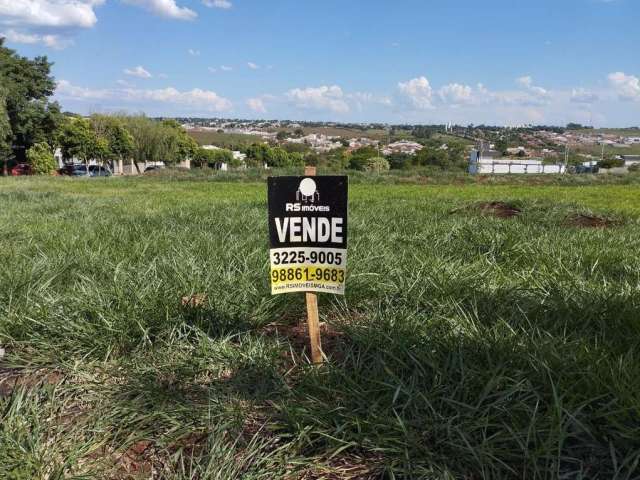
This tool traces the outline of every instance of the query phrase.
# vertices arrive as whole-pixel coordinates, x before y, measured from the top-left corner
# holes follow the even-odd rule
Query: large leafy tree
[[[65,121],[58,136],[58,140],[65,162],[75,158],[87,163],[94,158],[99,158],[106,155],[105,150],[109,145],[105,146],[105,142],[98,142],[98,137],[90,122],[86,119],[79,117],[68,117]]]
[[[159,122],[156,122],[144,116],[133,116],[131,117],[124,117],[126,128],[133,138],[133,148],[131,157],[139,173],[142,172],[138,164],[148,162],[165,161],[166,143],[164,140],[164,133]]]
[[[6,109],[6,99],[5,92],[0,85],[0,159],[3,164],[3,174],[7,176],[8,165],[7,165],[9,157],[11,153],[11,141],[12,133]]]
[[[55,170],[56,166],[55,159],[50,147],[47,143],[36,143],[26,152],[27,159],[31,165],[34,173],[37,174],[50,174]]]
[[[109,162],[112,168],[114,160],[124,160],[132,157],[134,149],[134,139],[125,126],[125,120],[120,116],[95,114],[90,117],[90,122],[95,132],[97,139],[97,158],[103,161]]]
[[[45,56],[39,56],[31,59],[17,55],[14,51],[4,46],[4,39],[0,38],[0,84],[4,88],[5,102],[4,108],[10,127],[13,152],[18,161],[24,161],[28,149],[34,144],[40,142],[45,142],[54,147],[58,126],[62,119],[59,105],[55,102],[50,102],[49,98],[55,90],[55,82],[50,73],[51,64]]]
[[[199,147],[196,141],[183,129],[179,123],[173,120],[165,120],[160,124],[163,131],[165,154],[164,162],[170,164],[176,164],[188,158],[194,158]]]

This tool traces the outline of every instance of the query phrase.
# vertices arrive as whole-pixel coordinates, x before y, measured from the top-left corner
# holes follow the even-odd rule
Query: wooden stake
[[[315,364],[323,364],[324,358],[321,346],[321,336],[319,322],[319,317],[317,299],[317,294],[310,292],[306,292],[307,319],[310,341],[312,362]],[[316,166],[305,166],[304,176],[316,176]]]

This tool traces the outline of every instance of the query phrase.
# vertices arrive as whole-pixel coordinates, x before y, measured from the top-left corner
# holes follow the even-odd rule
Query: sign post
[[[316,291],[344,295],[347,248],[347,211],[348,181],[346,176],[315,176],[316,167],[305,167],[305,175],[301,177],[289,176],[268,178],[269,231],[270,237],[270,273],[272,294],[296,292],[305,292],[312,362],[318,364],[323,362]]]
[[[306,299],[307,321],[309,333],[312,362],[315,364],[319,364],[323,362],[323,356],[321,342],[321,337],[319,321],[319,316],[317,300],[317,294],[312,292],[306,292],[305,295]],[[304,176],[316,176],[316,166],[305,166]]]

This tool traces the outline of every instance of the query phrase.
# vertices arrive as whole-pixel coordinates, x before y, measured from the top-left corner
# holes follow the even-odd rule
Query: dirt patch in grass
[[[201,293],[199,294],[195,294],[181,297],[181,306],[186,307],[197,308],[205,306],[208,298],[206,294]]]
[[[55,385],[62,382],[64,378],[63,374],[59,371],[46,369],[41,369],[33,371],[29,371],[21,369],[0,367],[0,398],[10,396],[15,389],[21,387],[29,389],[38,388],[44,385]]]
[[[291,325],[272,323],[262,328],[262,333],[268,336],[287,339],[293,348],[296,355],[305,355],[310,356],[310,342],[308,328],[306,322]],[[340,355],[340,350],[339,346],[344,342],[344,334],[333,327],[322,321],[320,325],[322,350],[327,357],[335,357]]]
[[[617,220],[609,219],[601,217],[583,214],[574,214],[567,217],[564,223],[566,226],[582,228],[609,228],[618,226],[622,223]]]
[[[302,474],[298,480],[371,480],[383,478],[383,461],[381,456],[375,454],[355,455],[344,454],[332,457],[323,461],[319,460],[316,466]]]
[[[450,213],[457,213],[463,211],[467,211],[480,212],[481,214],[490,215],[500,218],[511,218],[521,214],[521,210],[513,205],[502,201],[493,201],[489,202],[479,202],[452,210]]]

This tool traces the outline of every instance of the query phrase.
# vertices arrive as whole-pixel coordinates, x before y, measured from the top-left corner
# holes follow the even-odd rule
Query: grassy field
[[[420,185],[371,183],[367,178],[355,177],[350,194],[349,270],[346,297],[319,296],[327,364],[319,369],[308,365],[303,295],[269,296],[265,183],[216,181],[212,177],[156,177],[118,179],[0,178],[0,343],[6,352],[0,363],[0,478],[351,479],[637,479],[640,475],[640,185],[637,181],[589,179],[537,181],[536,177]],[[597,229],[582,220],[596,217]]]
[[[214,145],[229,148],[244,148],[255,143],[264,143],[262,137],[255,135],[250,135],[231,133],[219,133],[215,131],[203,131],[189,130],[188,133],[197,141],[199,145]]]
[[[604,150],[604,154],[613,156],[622,155],[640,155],[640,145],[632,145],[628,147],[623,147],[605,146]],[[586,153],[599,158],[602,153],[602,147],[598,145],[577,145],[579,146],[574,146],[575,150],[582,153]]]
[[[587,134],[599,134],[614,135],[628,137],[633,137],[640,136],[640,129],[636,128],[623,128],[619,129],[611,128],[605,128],[603,129],[587,129],[577,130],[578,133]]]

